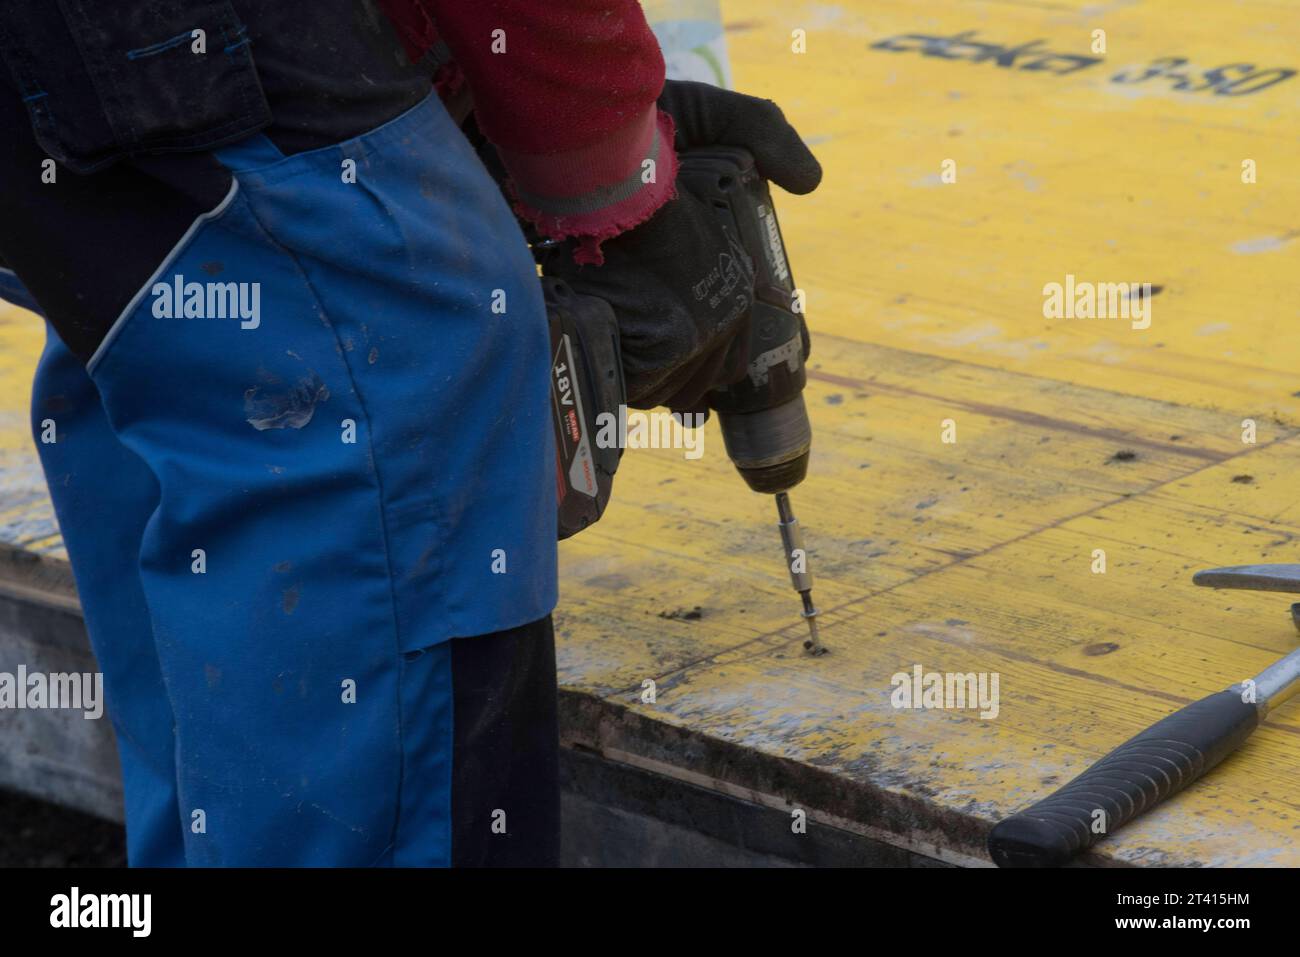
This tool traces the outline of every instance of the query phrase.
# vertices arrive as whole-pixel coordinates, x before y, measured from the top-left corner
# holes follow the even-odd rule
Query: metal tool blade
[[[1233,566],[1202,570],[1194,573],[1193,584],[1208,587],[1296,593],[1300,593],[1300,564],[1281,563]]]

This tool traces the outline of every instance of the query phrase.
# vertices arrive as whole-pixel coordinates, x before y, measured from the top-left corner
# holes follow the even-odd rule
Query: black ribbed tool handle
[[[1001,867],[1034,867],[1057,866],[1201,777],[1241,744],[1259,724],[1259,712],[1254,704],[1242,702],[1241,692],[1231,688],[1192,703],[1125,742],[1053,794],[995,826],[989,836],[989,852],[994,862]],[[1104,831],[1093,827],[1099,820]]]

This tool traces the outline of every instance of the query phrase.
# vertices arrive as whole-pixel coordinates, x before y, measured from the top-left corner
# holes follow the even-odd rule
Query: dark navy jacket
[[[0,0],[0,266],[13,270],[74,354],[88,361],[121,310],[197,216],[215,207],[229,190],[230,174],[210,152],[263,130],[286,156],[343,141],[393,119],[429,94],[429,65],[411,63],[391,22],[373,0]]]
[[[40,145],[59,164],[82,174],[99,169],[125,156],[145,152],[193,151],[233,142],[268,126],[272,115],[251,56],[248,32],[229,0],[130,0],[109,4],[99,0],[0,0],[0,51],[21,94]]]

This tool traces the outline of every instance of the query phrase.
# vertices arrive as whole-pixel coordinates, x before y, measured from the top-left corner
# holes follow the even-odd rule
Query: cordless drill
[[[803,646],[812,654],[822,654],[811,593],[812,580],[799,526],[787,493],[806,476],[811,442],[811,427],[802,393],[806,382],[805,363],[810,347],[769,188],[747,150],[714,146],[682,153],[678,180],[715,210],[725,231],[746,251],[754,265],[755,289],[748,340],[736,345],[747,350],[747,376],[737,383],[710,391],[707,405],[717,414],[727,454],[752,491],[775,495],[786,561],[794,588],[800,594],[810,634]],[[551,328],[553,424],[556,432],[560,538],[566,538],[598,520],[608,501],[622,448],[599,448],[595,440],[600,412],[616,414],[626,399],[619,354],[617,321],[610,306],[602,300],[574,293],[563,281],[548,276],[542,280]]]

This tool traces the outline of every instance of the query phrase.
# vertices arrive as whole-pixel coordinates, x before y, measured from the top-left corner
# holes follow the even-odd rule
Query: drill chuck
[[[756,492],[771,494],[787,491],[804,480],[807,471],[811,441],[811,426],[802,394],[798,393],[790,400],[780,405],[754,412],[719,415],[720,428],[728,456],[751,489]]]

